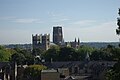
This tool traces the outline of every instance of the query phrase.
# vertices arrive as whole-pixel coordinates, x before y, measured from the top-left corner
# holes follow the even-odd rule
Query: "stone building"
[[[60,80],[60,74],[57,70],[51,69],[53,70],[42,70],[41,73],[41,80]]]
[[[53,27],[53,43],[55,43],[55,44],[60,46],[61,47],[69,47],[67,46],[77,49],[80,47],[80,42],[79,37],[77,41],[75,37],[75,41],[71,42],[64,42],[63,36],[62,27],[60,26],[55,26],[57,27]]]
[[[42,47],[44,50],[48,50],[50,46],[50,34],[45,34],[43,35],[42,36]]]
[[[58,44],[56,45],[61,45],[63,41],[63,36],[62,27],[60,26],[55,26],[57,27],[53,27],[53,43]]]
[[[34,35],[32,35],[32,43],[33,49],[40,48],[44,50],[48,50],[50,46],[50,34],[43,34],[45,35],[41,34],[40,35],[38,34]]]
[[[80,47],[80,42],[79,37],[77,42],[76,37],[74,42],[70,42],[71,47],[77,49]]]
[[[47,63],[46,66],[50,69],[58,69],[58,71],[61,75],[62,72],[62,78],[64,78],[60,80],[105,80],[105,74],[107,70],[108,69],[112,67],[113,67],[113,65],[117,62],[111,61],[87,61],[86,63],[86,59],[85,61],[75,61],[61,62],[57,62]],[[67,77],[66,75],[67,72]]]
[[[65,43],[67,47],[71,47],[77,49],[80,47],[80,42],[79,37],[77,41],[75,37],[75,40],[72,42],[67,42]]]
[[[60,79],[64,79],[65,77],[69,76],[69,69],[67,68],[59,68],[57,69],[60,74]]]

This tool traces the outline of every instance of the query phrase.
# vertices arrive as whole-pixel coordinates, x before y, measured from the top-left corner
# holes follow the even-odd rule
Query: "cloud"
[[[94,20],[79,20],[81,21],[76,21],[70,24],[74,25],[78,25],[82,27],[90,26],[96,23],[96,21]]]
[[[60,13],[56,12],[48,12],[49,17],[50,15],[51,22],[56,22],[54,23],[62,22],[70,20],[66,15],[59,12]]]
[[[82,21],[77,21],[73,23],[76,24],[83,24],[81,25],[92,23],[97,22],[94,20],[80,20]]]
[[[70,20],[71,19],[64,18],[62,19],[53,20],[53,22],[62,22]]]
[[[54,17],[60,17],[64,15],[62,13],[54,12],[48,11],[50,12],[47,12],[49,16]]]
[[[0,20],[6,20],[11,22],[22,23],[27,23],[25,24],[30,23],[42,23],[44,22],[39,19],[31,18],[20,18],[8,16],[9,17],[0,17]]]
[[[99,42],[104,41],[110,41],[110,42],[114,41],[118,41],[118,36],[117,36],[115,31],[117,27],[116,22],[117,21],[112,21],[102,22],[98,21],[97,23],[97,20],[95,26],[94,24],[90,25],[94,27],[85,26],[87,27],[85,28],[83,28],[78,25],[72,25],[68,27],[63,28],[65,29],[64,32],[65,30],[64,34],[65,32],[65,38],[67,41],[72,40],[74,40],[75,37],[79,37],[81,40],[82,41],[92,42],[97,41]],[[71,36],[68,36],[69,35]]]
[[[16,18],[16,17],[11,16],[7,16],[5,17],[0,17],[0,20],[12,20]]]
[[[41,23],[43,22],[38,19],[34,19],[30,18],[32,19],[16,19],[12,22],[23,23]]]

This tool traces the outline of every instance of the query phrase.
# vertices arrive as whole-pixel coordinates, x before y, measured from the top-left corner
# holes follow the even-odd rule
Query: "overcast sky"
[[[55,26],[59,25],[63,27],[64,39],[66,41],[74,41],[75,37],[77,38],[79,37],[81,42],[116,42],[118,41],[118,37],[115,32],[116,27],[117,29],[116,21],[117,23],[118,12],[118,8],[120,8],[120,0],[0,0],[0,44],[10,44],[27,43],[31,43],[31,40],[32,34],[41,34],[50,33],[51,37],[50,37],[52,42],[52,30],[53,26]]]

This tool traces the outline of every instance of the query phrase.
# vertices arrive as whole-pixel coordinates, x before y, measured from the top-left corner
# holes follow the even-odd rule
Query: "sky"
[[[74,41],[75,38],[79,38],[81,42],[119,42],[118,38],[119,38],[116,34],[115,30],[117,27],[116,22],[117,24],[117,17],[119,17],[118,12],[118,8],[120,8],[120,1],[118,0],[0,0],[0,44],[23,44],[32,43],[32,34],[49,34],[51,35],[50,39],[52,42],[52,32],[53,26],[62,26],[63,30],[64,38],[65,41]]]

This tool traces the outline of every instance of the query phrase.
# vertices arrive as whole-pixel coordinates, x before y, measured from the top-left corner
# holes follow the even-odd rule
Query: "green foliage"
[[[42,55],[45,59],[46,61],[50,61],[52,59],[54,61],[78,61],[82,60],[81,61],[85,60],[86,54],[88,53],[90,57],[90,60],[101,60],[108,61],[119,60],[120,58],[120,49],[118,48],[113,47],[115,46],[109,45],[108,44],[107,48],[96,49],[91,47],[86,46],[82,46],[78,49],[76,49],[69,47],[64,47],[60,48],[56,47],[52,47],[43,54]]]
[[[59,50],[61,48],[57,45],[52,45],[51,44],[50,49],[55,49]]]
[[[112,52],[113,52],[113,56],[114,60],[120,60],[120,48],[114,48]]]
[[[17,48],[13,49],[16,51],[11,57],[11,61],[14,61],[18,63],[16,64],[28,64],[29,65],[34,63],[34,57],[31,53],[31,52],[28,51],[23,49]]]
[[[59,48],[54,46],[55,47],[52,47],[46,51],[43,55],[45,57],[46,61],[51,61],[49,60],[53,59],[53,61],[58,61],[59,53]]]
[[[42,65],[32,65],[28,66],[26,69],[25,67],[24,74],[24,80],[39,80],[41,75],[41,70],[46,69],[47,69],[47,67]]]
[[[0,61],[10,61],[8,60],[12,57],[11,56],[14,52],[15,51],[11,49],[7,49],[1,46],[0,47]]]
[[[114,65],[113,69],[111,69],[107,72],[106,76],[106,80],[120,80],[120,48],[115,48],[112,50],[113,57],[115,61],[116,59],[117,63]],[[118,28],[116,30],[116,34],[119,35],[120,35],[120,18],[118,18],[117,21]],[[119,12],[118,13],[120,17],[120,7],[119,9]],[[119,46],[120,47],[120,43]]]
[[[106,51],[100,50],[95,50],[95,52],[94,50],[90,56],[91,60],[100,60],[109,61],[113,60],[112,57],[112,55],[109,55],[111,54]]]
[[[105,75],[106,80],[115,80],[115,78],[114,71],[112,70],[108,70],[106,74]]]
[[[23,63],[25,60],[25,56],[23,54],[19,53],[16,53],[12,55],[11,60],[13,61],[18,63],[16,64],[23,64]]]
[[[37,48],[33,49],[33,50],[32,54],[35,55],[41,55],[44,51],[44,50],[40,48]]]
[[[117,22],[118,28],[116,30],[116,34],[119,35],[120,35],[120,18],[117,18]],[[119,9],[119,12],[118,13],[120,17],[120,7]],[[120,43],[119,46],[120,48]]]
[[[77,55],[77,51],[76,53],[75,49],[68,47],[62,47],[64,48],[60,48],[59,59],[61,61],[72,61],[77,60],[76,57],[73,57]]]
[[[9,61],[10,54],[8,53],[4,50],[0,50],[0,61]]]
[[[110,69],[109,69],[106,75],[106,80],[120,80],[120,48],[112,48],[112,50],[108,50],[113,54],[113,60],[116,60],[118,62]]]
[[[18,51],[18,53],[24,55],[25,59],[24,64],[28,63],[27,64],[29,65],[34,63],[34,57],[31,53],[30,51],[22,49],[23,50]]]
[[[95,52],[94,50],[90,56],[91,60],[96,60],[94,61],[98,60],[101,60],[102,56],[101,51],[99,50],[95,50]]]
[[[117,35],[120,35],[120,18],[117,18],[117,22],[118,28],[116,30]],[[120,8],[119,10],[119,16],[120,14]]]
[[[80,50],[84,53],[88,52],[89,53],[90,53],[95,50],[94,48],[87,46],[82,46],[77,50]]]
[[[52,47],[46,51],[42,56],[44,56],[45,60],[47,61],[51,61],[51,59],[54,61],[77,61],[78,57],[77,59],[78,55],[78,54],[74,48],[66,47],[58,48],[60,47]]]
[[[107,71],[106,76],[106,80],[120,80],[120,61],[118,61],[114,66],[113,68]]]
[[[120,7],[119,10],[118,14],[120,15]]]
[[[77,50],[78,56],[78,60],[84,60],[86,56],[86,55],[88,52],[90,56],[91,54],[95,49],[91,47],[86,46],[82,46]]]

